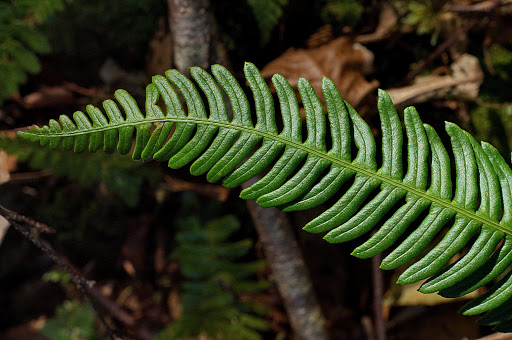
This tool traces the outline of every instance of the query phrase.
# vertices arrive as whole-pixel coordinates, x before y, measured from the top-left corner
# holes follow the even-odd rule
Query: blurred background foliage
[[[283,14],[283,7],[287,5],[288,0],[247,0],[247,2],[251,7],[259,29],[261,37],[260,40],[261,45],[267,44],[271,37],[271,33],[279,22]]]
[[[195,214],[186,218],[181,218],[178,223],[178,230],[175,240],[176,244],[171,256],[180,266],[183,277],[182,290],[180,297],[183,308],[177,320],[163,330],[157,339],[188,339],[204,335],[213,338],[225,338],[262,339],[260,332],[270,330],[263,316],[269,312],[269,308],[255,302],[254,296],[270,287],[270,281],[257,279],[257,274],[266,266],[262,260],[247,262],[239,262],[240,259],[248,255],[253,243],[251,239],[229,240],[240,228],[240,223],[233,214],[209,221],[204,224],[200,222],[201,218]]]
[[[512,46],[506,46],[499,44],[495,44],[489,47],[489,60],[493,68],[493,75],[487,70],[486,81],[482,84],[477,102],[472,105],[471,116],[472,125],[474,130],[475,136],[478,140],[488,141],[499,149],[502,154],[506,155],[510,155],[512,150],[512,106],[510,92],[508,88],[512,80]]]
[[[133,68],[144,64],[148,44],[158,26],[159,19],[166,16],[167,9],[165,0],[148,0],[142,1],[136,0],[114,1],[90,0],[73,0],[72,4],[68,6],[51,20],[47,20],[41,29],[45,33],[54,49],[54,53],[75,58],[79,61],[85,62],[109,56],[126,68]],[[145,18],[138,21],[137,18]]]
[[[56,310],[55,316],[45,322],[44,326],[41,330],[42,335],[49,339],[58,340],[101,340],[105,338],[98,333],[96,329],[95,320],[96,317],[94,309],[87,303],[82,304],[74,301],[66,300]]]
[[[27,81],[27,74],[35,74],[41,72],[41,65],[36,54],[48,54],[51,50],[50,44],[46,36],[37,28],[53,14],[58,11],[63,9],[66,3],[70,2],[70,0],[1,0],[0,6],[0,104],[10,95],[18,90],[19,86]]]

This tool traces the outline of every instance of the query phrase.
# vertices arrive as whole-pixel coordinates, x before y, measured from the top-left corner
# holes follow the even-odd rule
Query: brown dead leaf
[[[512,334],[508,333],[495,333],[476,339],[477,340],[512,340]]]
[[[389,3],[385,2],[382,2],[381,9],[379,16],[379,22],[376,30],[372,33],[361,35],[355,38],[355,41],[359,43],[364,44],[376,42],[384,39],[388,37],[392,32],[398,28],[398,15]]]
[[[431,306],[448,303],[451,303],[455,301],[473,299],[481,295],[481,291],[477,290],[461,297],[457,298],[445,298],[438,294],[425,294],[418,291],[418,290],[425,280],[413,284],[405,285],[405,286],[394,284],[391,286],[389,291],[384,295],[383,304],[386,306]]]
[[[21,101],[22,105],[27,109],[31,109],[51,107],[61,107],[70,106],[75,103],[75,99],[72,92],[68,88],[64,86],[43,86],[37,91],[29,94],[23,97]]]
[[[132,316],[136,318],[141,316],[143,311],[143,304],[140,298],[137,294],[135,287],[131,286],[126,286],[120,293],[116,300],[117,304],[129,310]]]
[[[450,97],[467,100],[475,100],[478,95],[480,85],[483,81],[484,76],[477,58],[468,54],[462,54],[451,66],[451,75],[443,76],[435,76],[433,75],[417,77],[412,85],[399,88],[391,89],[386,90],[390,96],[395,106],[402,107],[435,99],[445,99]]]
[[[4,150],[0,150],[0,184],[2,184],[8,182],[10,178],[10,165],[12,168],[12,157],[10,160],[8,155]]]
[[[7,232],[10,225],[10,223],[2,216],[0,216],[0,245],[2,244],[4,237]]]
[[[290,83],[297,93],[298,78],[304,77],[308,79],[318,94],[321,101],[325,103],[321,90],[323,76],[330,78],[335,84],[346,101],[360,111],[358,107],[364,99],[378,87],[379,83],[375,80],[368,82],[362,74],[370,69],[373,62],[373,54],[362,45],[353,43],[352,39],[348,37],[339,37],[324,45],[309,49],[297,49],[291,48],[279,57],[265,66],[260,72],[268,82],[275,73],[283,75]]]
[[[3,184],[11,179],[10,174],[16,171],[18,166],[18,158],[16,154],[7,154],[4,150],[0,149],[0,184]],[[3,138],[12,139],[16,138],[16,132],[13,130],[5,130],[0,132],[0,137]]]
[[[317,48],[318,47],[327,43],[333,40],[334,38],[334,34],[333,27],[330,25],[325,25],[321,27],[307,39],[306,44],[307,49]]]

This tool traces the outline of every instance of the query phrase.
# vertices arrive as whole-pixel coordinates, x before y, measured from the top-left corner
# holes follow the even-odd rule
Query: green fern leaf
[[[197,217],[189,217],[178,221],[178,232],[176,236],[176,247],[172,254],[172,258],[178,261],[182,273],[186,280],[183,285],[182,299],[183,311],[180,318],[170,324],[158,335],[156,339],[187,339],[205,334],[212,338],[239,339],[261,339],[260,331],[268,330],[268,324],[257,314],[266,315],[266,308],[253,303],[241,301],[239,295],[260,292],[270,286],[269,281],[258,281],[254,279],[257,273],[266,264],[262,261],[239,262],[240,258],[248,253],[252,246],[252,241],[248,239],[232,242],[227,239],[241,227],[238,220],[230,215],[210,221],[205,224],[200,223]]]
[[[283,14],[283,9],[287,4],[289,0],[247,0],[247,2],[250,6],[259,28],[261,36],[261,44],[263,45],[268,42],[271,36],[271,32],[279,22]]]
[[[352,252],[361,259],[370,257],[394,247],[382,262],[381,268],[392,269],[409,262],[429,246],[431,250],[408,267],[398,281],[404,284],[430,278],[419,290],[426,293],[439,292],[448,298],[463,295],[488,283],[506,271],[512,260],[512,170],[495,148],[486,143],[479,144],[467,133],[454,124],[446,122],[446,131],[450,137],[454,164],[450,164],[449,154],[435,130],[422,122],[414,107],[407,108],[404,113],[405,132],[390,98],[384,91],[379,91],[378,109],[380,114],[382,134],[382,161],[378,165],[376,143],[369,127],[351,106],[345,102],[331,80],[324,78],[322,88],[327,107],[327,123],[323,108],[311,84],[305,79],[300,79],[298,86],[306,114],[306,137],[303,133],[297,97],[284,77],[275,74],[272,80],[279,101],[281,128],[277,127],[273,98],[267,85],[254,65],[247,63],[244,71],[255,102],[255,124],[251,115],[249,102],[237,81],[226,69],[218,65],[212,67],[212,76],[200,68],[192,68],[191,74],[197,85],[175,70],[166,71],[166,77],[156,75],[148,86],[144,115],[131,96],[121,89],[115,93],[124,115],[112,99],[104,102],[105,113],[92,106],[87,106],[87,115],[76,111],[72,120],[64,115],[43,127],[29,127],[18,132],[20,136],[54,148],[95,151],[102,147],[106,151],[132,152],[132,159],[167,161],[170,168],[180,168],[192,162],[191,171],[194,175],[205,174],[209,182],[221,181],[225,187],[235,187],[260,173],[264,176],[240,194],[243,199],[255,199],[264,207],[278,207],[286,211],[310,209],[331,200],[335,203],[303,227],[309,232],[326,234],[323,238],[332,243],[345,242],[362,236],[377,226],[377,232]],[[462,311],[466,315],[489,311],[482,323],[497,325],[498,330],[512,330],[512,311],[508,302],[512,297],[512,273],[502,279],[487,293],[469,303]],[[399,245],[393,246],[414,222],[416,226]],[[221,90],[227,95],[233,115],[230,119]],[[447,227],[447,232],[439,243],[433,244],[434,237]],[[455,263],[448,265],[453,256],[466,249],[465,254]],[[178,91],[185,100],[186,108],[182,105]],[[198,88],[207,99],[207,109]],[[156,103],[162,98],[165,109]],[[454,166],[455,180],[451,175]]]

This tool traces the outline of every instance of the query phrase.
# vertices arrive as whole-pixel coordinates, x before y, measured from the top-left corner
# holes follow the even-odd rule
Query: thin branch
[[[52,234],[56,231],[45,224],[31,219],[25,216],[12,211],[0,205],[0,214],[6,218],[10,223],[16,222],[20,222],[37,230],[38,232]]]
[[[464,5],[452,4],[447,7],[448,11],[463,13],[488,13],[499,7],[504,6],[512,2],[509,0],[505,1],[499,0],[492,1],[486,1],[478,3],[471,5]]]
[[[325,326],[325,319],[316,298],[308,271],[286,214],[275,208],[264,208],[260,206],[253,200],[248,200],[246,203],[259,236],[264,248],[265,256],[272,273],[275,282],[280,293],[293,330],[298,339],[307,340],[313,339],[318,340],[329,339]],[[249,186],[244,183],[244,187]]]
[[[110,327],[99,312],[95,303],[88,293],[88,289],[93,285],[93,282],[87,280],[78,274],[66,263],[62,261],[60,257],[47,242],[40,239],[35,236],[21,224],[17,220],[13,219],[9,216],[4,216],[11,224],[12,227],[28,239],[32,243],[41,250],[64,270],[68,273],[80,292],[91,305],[96,312],[110,339],[122,338],[117,331]]]
[[[403,85],[410,83],[420,72],[447,49],[457,41],[461,35],[467,32],[481,20],[478,18],[474,18],[466,25],[460,28],[454,33],[445,41],[437,47],[435,51],[431,53],[428,57],[419,61],[417,67],[409,72],[405,77],[401,83]]]
[[[132,329],[135,324],[135,319],[121,308],[105,296],[94,286],[94,282],[88,280],[62,256],[56,252],[50,244],[34,235],[30,228],[39,231],[54,231],[53,229],[42,223],[33,220],[25,216],[11,211],[0,205],[0,212],[10,223],[14,229],[20,233],[49,257],[58,265],[70,275],[71,279],[81,294],[92,306],[105,329],[106,332],[110,339],[132,339],[125,334],[121,335],[119,331],[113,328],[107,323],[101,310],[105,310],[116,319]],[[143,327],[135,332],[138,339],[147,340],[152,339],[151,333]]]
[[[19,172],[11,173],[9,182],[23,182],[37,180],[39,179],[48,177],[53,175],[53,171],[49,170],[41,170],[39,171]]]

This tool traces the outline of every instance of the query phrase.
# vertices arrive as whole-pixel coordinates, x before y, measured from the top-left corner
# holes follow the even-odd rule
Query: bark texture
[[[294,332],[298,339],[305,340],[320,340],[329,339],[325,326],[325,319],[315,296],[309,274],[288,218],[285,213],[275,208],[262,208],[253,199],[246,202],[264,249],[266,258],[272,272],[273,278],[280,293]]]
[[[187,73],[189,68],[193,66],[208,67],[211,42],[211,21],[209,15],[209,0],[168,0],[170,13],[169,17],[171,32],[174,39],[174,62],[177,68],[181,71]]]
[[[228,68],[229,68],[229,62],[226,50],[219,37],[217,27],[210,8],[210,0],[168,0],[170,30],[172,35],[173,43],[173,57],[175,67],[181,72],[188,75],[190,67],[197,66],[208,69],[211,64],[219,63]]]

